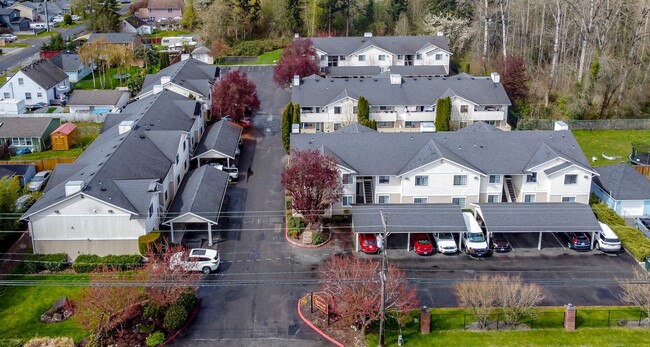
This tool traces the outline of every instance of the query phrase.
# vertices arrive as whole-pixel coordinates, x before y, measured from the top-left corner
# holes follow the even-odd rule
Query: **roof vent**
[[[102,187],[101,186],[100,191],[107,191],[107,188],[106,187]]]
[[[372,32],[364,32],[364,37],[371,37],[373,36]]]
[[[171,76],[162,76],[160,80],[161,85],[162,84],[165,84],[171,82]]]
[[[556,121],[554,124],[554,129],[555,131],[568,130],[568,125],[563,121]]]
[[[133,129],[135,125],[135,122],[133,121],[121,121],[118,128],[119,135],[126,133]]]
[[[298,75],[294,75],[293,78],[293,86],[300,86],[300,76]]]
[[[75,181],[70,181],[66,182],[65,187],[65,193],[66,197],[68,197],[83,190],[84,188],[84,182],[79,180],[73,180]]]
[[[493,83],[500,83],[500,76],[497,72],[493,72],[490,74],[491,80],[492,78]]]
[[[147,137],[143,134],[141,134],[138,136],[142,139],[145,139]]]
[[[390,74],[390,81],[391,85],[401,85],[401,80],[402,82],[401,75],[399,74]]]

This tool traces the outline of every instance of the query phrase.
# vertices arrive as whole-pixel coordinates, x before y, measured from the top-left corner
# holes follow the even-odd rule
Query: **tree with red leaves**
[[[244,116],[249,116],[258,111],[260,107],[260,102],[257,96],[255,84],[249,80],[246,73],[238,70],[233,70],[226,74],[224,77],[214,84],[212,91],[212,106],[211,108],[212,116],[230,116],[235,121],[240,121]]]
[[[181,245],[175,245],[155,244],[147,255],[148,261],[144,271],[147,275],[147,286],[145,290],[148,296],[149,302],[159,307],[165,307],[176,303],[183,294],[189,292],[196,292],[200,276],[197,272],[192,272],[180,266],[172,266],[171,259],[175,253],[184,252],[187,259],[187,250]]]
[[[276,68],[275,66],[273,79],[275,83],[282,87],[289,87],[295,74],[301,78],[319,73],[319,65],[318,56],[311,40],[303,38],[293,40],[287,48],[285,48]]]
[[[359,324],[363,335],[371,323],[381,318],[380,308],[381,304],[381,283],[380,278],[381,262],[368,260],[350,256],[331,256],[320,273],[324,284],[322,290],[330,297],[333,311],[344,319],[348,319],[355,323]],[[386,315],[397,315],[398,319],[419,306],[419,302],[417,298],[415,288],[409,288],[406,282],[405,274],[394,264],[389,264],[386,275],[386,298],[385,305]]]
[[[528,94],[528,85],[527,87],[528,78],[526,68],[526,64],[523,58],[524,57],[511,55],[504,59],[503,56],[499,55],[494,63],[494,67],[500,75],[500,79],[506,92],[511,100],[516,102],[516,101],[525,99]]]
[[[292,208],[303,216],[308,223],[312,224],[318,221],[322,212],[341,199],[342,195],[342,186],[339,172],[335,158],[312,149],[303,151],[295,150],[291,152],[289,164],[282,173],[281,180],[282,184],[289,193],[292,199]]]

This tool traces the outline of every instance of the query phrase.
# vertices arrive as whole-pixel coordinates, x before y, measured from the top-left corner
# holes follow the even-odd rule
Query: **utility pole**
[[[48,32],[50,31],[49,18],[48,13],[47,0],[45,0],[43,3],[45,7],[45,15],[46,27],[46,31]]]
[[[385,312],[386,290],[387,257],[386,251],[387,241],[387,220],[388,222],[387,215],[381,210],[380,210],[383,226],[383,246],[381,250],[382,254],[382,265],[380,274],[381,286],[381,294],[380,317],[379,347],[384,347],[385,323]]]

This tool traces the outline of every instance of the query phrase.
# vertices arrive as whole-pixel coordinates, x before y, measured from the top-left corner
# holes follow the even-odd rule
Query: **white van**
[[[489,248],[483,231],[471,212],[463,212],[463,216],[465,223],[467,232],[463,233],[463,245],[464,249],[469,256],[476,257],[487,257],[491,255],[491,252]]]
[[[47,29],[47,27],[46,23],[30,23],[30,29]]]
[[[598,249],[604,252],[621,252],[621,244],[619,238],[609,226],[603,223],[599,222],[601,229],[599,235],[595,244]]]

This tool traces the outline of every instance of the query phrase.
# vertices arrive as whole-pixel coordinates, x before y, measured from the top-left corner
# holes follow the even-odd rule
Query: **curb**
[[[197,301],[196,305],[193,311],[188,320],[182,328],[178,330],[175,334],[163,342],[160,346],[164,346],[169,344],[174,341],[175,338],[186,330],[193,320],[199,311],[201,300],[202,299],[198,298]]]
[[[291,239],[288,235],[288,220],[285,216],[285,239],[291,244],[298,247],[310,249],[314,249],[322,247],[326,245],[331,240],[332,236],[332,232],[330,230],[329,235],[327,240],[326,240],[322,243],[318,245],[306,245],[299,242],[297,242]]]
[[[301,301],[309,296],[307,294],[300,299],[298,301],[297,310],[298,308],[298,313],[301,319],[311,328],[316,332],[338,347],[343,347],[345,346],[341,343],[337,341],[318,328],[312,323],[307,319],[304,316],[301,311]]]

